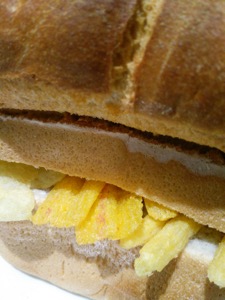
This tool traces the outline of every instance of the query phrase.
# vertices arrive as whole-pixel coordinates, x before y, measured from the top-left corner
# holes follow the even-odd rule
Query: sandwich
[[[0,254],[13,265],[23,271],[48,281],[63,288],[91,299],[225,299],[225,217],[225,42],[225,4],[223,0],[194,0],[108,0],[44,1],[40,0],[14,1],[4,0],[0,6],[0,247]]]

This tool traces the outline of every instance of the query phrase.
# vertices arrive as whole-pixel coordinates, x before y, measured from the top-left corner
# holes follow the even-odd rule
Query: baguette
[[[171,136],[225,150],[225,116],[225,78],[224,67],[225,55],[224,51],[225,5],[223,0],[194,0],[190,1],[182,0],[139,0],[81,1],[35,1],[29,1],[12,5],[10,1],[4,0],[0,13],[0,39],[1,43],[0,62],[0,97],[1,107],[17,109],[66,112],[100,118],[156,134]]]
[[[20,221],[0,219],[0,254],[18,268],[75,293],[94,299],[225,299],[225,290],[208,280],[207,273],[217,247],[225,232],[225,117],[225,54],[224,50],[225,18],[225,4],[223,0],[190,1],[180,0],[138,0],[50,1],[34,0],[13,2],[4,0],[0,9],[0,160],[12,163],[20,163],[69,175],[113,185],[132,194],[139,199],[152,201],[193,224],[197,229],[193,231],[189,242],[182,253],[175,253],[169,264],[160,272],[153,272],[152,276],[137,277],[137,260],[141,258],[140,245],[126,251],[120,242],[105,239],[90,245],[80,245],[76,225],[71,228],[57,228],[50,223],[38,226],[31,217]],[[40,208],[37,200],[32,215]],[[146,204],[142,212],[143,216],[148,213]],[[0,177],[7,182],[7,176],[3,172]],[[193,235],[202,226],[197,236]]]

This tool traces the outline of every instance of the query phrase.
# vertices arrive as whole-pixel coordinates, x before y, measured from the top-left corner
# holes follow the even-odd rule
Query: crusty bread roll
[[[57,1],[52,0],[46,1],[38,0],[19,2],[4,0],[0,9],[0,99],[1,107],[19,109],[56,111],[101,118],[158,134],[176,137],[225,150],[225,74],[224,70],[225,60],[224,44],[225,26],[225,4],[223,0],[172,0],[133,0]]]
[[[60,172],[70,175],[107,182],[168,207],[193,219],[197,222],[225,233],[225,82],[225,2],[221,0],[117,0],[15,1],[3,0],[0,9],[0,159],[12,162],[19,162]],[[38,227],[26,222],[0,222],[0,253],[15,266],[29,273],[42,278],[71,291],[95,299],[225,299],[225,291],[210,283],[207,277],[207,269],[215,250],[214,240],[218,232],[212,231],[213,244],[199,236],[197,242],[192,240],[179,257],[171,262],[163,271],[148,278],[140,278],[135,274],[133,263],[139,249],[124,250],[115,242],[105,241],[89,246],[77,246],[73,229],[58,229],[47,226]]]

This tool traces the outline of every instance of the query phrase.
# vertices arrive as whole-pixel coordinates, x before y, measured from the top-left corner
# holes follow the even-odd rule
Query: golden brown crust
[[[217,148],[225,152],[225,83],[225,62],[224,45],[225,23],[225,5],[223,0],[191,1],[181,0],[177,1],[153,0],[131,1],[103,0],[87,1],[32,1],[18,2],[13,6],[9,0],[5,0],[1,2],[0,15],[0,106],[6,108],[57,111],[102,118],[145,131],[176,137]]]
[[[224,39],[225,29],[225,5],[224,1],[177,1],[166,1],[159,17],[156,22],[154,31],[152,37],[147,46],[145,54],[141,64],[137,71],[136,77],[137,85],[137,98],[135,104],[135,110],[149,116],[157,117],[168,124],[168,128],[174,126],[188,126],[192,131],[201,130],[207,134],[210,132],[215,134],[224,138],[225,126],[225,53],[224,49],[225,45]]]
[[[169,145],[156,143],[130,135],[125,132],[118,132],[64,123],[46,122],[6,116],[1,116],[0,127],[0,159],[19,162],[55,170],[68,174],[107,182],[165,205],[182,213],[194,219],[198,222],[215,228],[221,231],[225,232],[224,212],[225,208],[225,176],[224,165],[219,162],[212,162],[210,158],[191,152],[184,152]]]
[[[103,92],[109,90],[110,81],[113,59],[113,53],[121,42],[125,28],[134,11],[136,0],[127,1],[125,0],[116,0],[104,1],[100,0],[88,1],[57,1],[51,0],[46,2],[41,0],[35,1],[20,1],[14,2],[6,0],[1,2],[0,15],[0,43],[1,47],[0,58],[0,77],[23,77],[27,75],[33,76],[38,80],[46,81],[66,88],[90,90],[93,92]]]

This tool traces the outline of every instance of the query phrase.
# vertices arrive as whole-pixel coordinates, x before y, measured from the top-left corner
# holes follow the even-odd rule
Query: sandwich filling
[[[106,183],[69,176],[56,172],[16,163],[11,163],[0,161],[0,221],[15,221],[30,220],[35,226],[44,225],[62,228],[73,227],[77,243],[81,245],[92,244],[102,240],[117,240],[122,248],[129,249],[136,248],[140,249],[139,254],[134,263],[135,272],[139,276],[149,276],[156,271],[162,271],[170,261],[178,256],[188,243],[191,238],[194,244],[193,238],[202,226],[191,219],[175,211],[162,206],[148,199],[139,196],[125,191],[115,186]],[[221,287],[225,287],[225,271],[222,263],[225,258],[225,237],[219,245],[215,255],[209,265],[208,274],[209,279]]]

